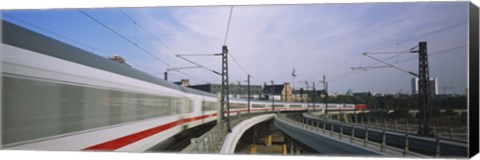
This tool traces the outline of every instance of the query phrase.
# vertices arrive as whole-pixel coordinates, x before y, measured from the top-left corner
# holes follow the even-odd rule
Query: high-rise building
[[[429,84],[430,92],[430,96],[433,96],[438,95],[438,82],[437,78],[433,77],[434,78],[430,77]],[[418,85],[419,78],[412,78],[411,85],[412,83],[412,94],[418,94],[419,92],[419,83]]]

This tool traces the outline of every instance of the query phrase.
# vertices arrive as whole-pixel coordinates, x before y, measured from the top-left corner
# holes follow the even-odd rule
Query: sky
[[[411,75],[396,68],[372,68],[372,66],[386,66],[377,61],[361,54],[365,53],[378,59],[387,59],[388,63],[407,71],[418,72],[418,53],[404,53],[422,41],[426,41],[429,55],[430,76],[438,79],[439,93],[444,93],[443,87],[453,87],[447,93],[465,94],[467,83],[468,2],[405,2],[403,3],[369,3],[319,4],[218,6],[106,8],[82,9],[2,10],[2,19],[16,24],[104,57],[120,54],[134,68],[163,79],[163,73],[169,68],[193,66],[176,55],[199,55],[184,57],[214,71],[221,72],[221,58],[217,56],[199,56],[207,54],[221,53],[222,45],[227,45],[229,50],[229,83],[246,84],[247,73],[252,76],[251,83],[256,85],[288,82],[297,89],[301,88],[312,87],[314,81],[317,89],[323,89],[321,81],[325,74],[329,91],[343,94],[349,90],[354,92],[397,93],[411,93]],[[191,84],[221,83],[221,77],[204,68],[196,68],[169,72],[169,81],[178,81],[182,79],[189,79]],[[297,76],[293,79],[292,72],[294,68]],[[351,68],[371,67],[365,70]],[[87,16],[92,17],[103,24],[98,23]],[[385,52],[396,54],[377,54]]]

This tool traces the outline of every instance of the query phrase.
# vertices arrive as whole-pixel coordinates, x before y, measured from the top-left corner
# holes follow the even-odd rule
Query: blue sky
[[[419,41],[427,41],[430,66],[430,76],[439,78],[439,92],[443,93],[443,86],[455,87],[447,91],[464,94],[467,82],[467,6],[467,2],[420,2],[418,3],[359,3],[337,4],[283,5],[268,5],[234,6],[227,43],[230,53],[253,78],[251,83],[258,84],[268,83],[272,80],[276,83],[293,82],[292,69],[296,69],[298,75],[295,80],[296,88],[305,87],[305,81],[311,84],[314,80],[318,87],[323,75],[327,76],[330,91],[344,94],[349,89],[355,92],[369,91],[376,92],[410,92],[410,80],[413,76],[392,68],[373,69],[365,71],[353,70],[351,68],[371,65],[377,62],[360,54],[364,52],[405,51],[417,45]],[[193,54],[220,53],[224,40],[231,6],[203,6],[201,7],[169,7],[81,9],[83,11],[144,48],[171,66],[167,66],[90,19],[76,9],[22,10],[3,11],[3,19],[25,27],[105,57],[114,54],[120,54],[135,68],[163,78],[163,72],[170,67],[183,67],[192,65],[174,56],[178,54]],[[171,72],[169,78],[172,82],[181,79],[190,79],[191,84],[220,83],[220,77],[204,69],[188,69],[181,72]],[[416,54],[408,53],[391,59],[388,62],[408,71],[418,72]],[[187,57],[209,68],[220,71],[220,57]],[[230,79],[232,84],[246,79],[246,73],[230,58]],[[91,46],[87,47],[83,45],[39,29],[16,19],[24,21]],[[162,42],[157,41],[139,27],[145,28]],[[140,25],[136,25],[118,10],[120,10],[132,18]],[[378,58],[384,59],[393,55],[372,55]]]

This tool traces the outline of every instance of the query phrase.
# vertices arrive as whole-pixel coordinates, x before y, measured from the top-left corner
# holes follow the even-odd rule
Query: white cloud
[[[403,4],[402,9],[385,12],[385,16],[377,18],[373,14],[378,9],[390,4],[380,4],[318,5],[307,5],[235,6],[233,13],[227,44],[230,51],[246,70],[259,79],[267,82],[272,79],[279,83],[291,81],[291,73],[294,65],[299,75],[296,81],[316,75],[319,81],[323,71],[339,64],[345,63],[348,59],[375,48],[411,37],[418,36],[455,23],[462,20],[466,15],[460,6],[439,5],[435,3],[428,3],[416,4],[411,5]],[[217,7],[192,7],[172,8],[172,16],[177,24],[152,17],[149,21],[152,29],[156,26],[169,32],[166,41],[168,45],[181,53],[205,53],[220,52],[223,44],[230,9],[228,5]],[[351,80],[339,81],[337,87],[341,90],[346,90],[348,86],[354,89],[369,89],[383,91],[384,88],[409,90],[409,77],[392,69],[386,69],[364,73],[351,77],[363,78],[352,85]],[[197,57],[193,60],[210,68],[220,71],[220,57]],[[184,72],[214,83],[220,83],[220,78],[204,71],[193,69]],[[364,60],[363,65],[369,64],[375,61],[363,58],[359,58],[355,61],[327,73],[331,75],[340,74],[350,70],[351,64],[360,64],[360,60]],[[237,80],[245,79],[246,74],[230,59],[230,80]],[[371,77],[386,77],[382,74],[402,81],[393,80],[398,86],[392,87],[392,81],[384,80],[380,83],[372,83]],[[415,40],[384,49],[388,50],[409,48],[419,42]],[[433,43],[439,40],[443,44],[451,43],[449,39],[428,39]],[[177,59],[172,64],[176,66],[185,66],[189,64]],[[415,65],[406,65],[408,69],[415,70]],[[457,32],[446,32],[444,34],[457,34]],[[454,39],[462,39],[462,35]]]

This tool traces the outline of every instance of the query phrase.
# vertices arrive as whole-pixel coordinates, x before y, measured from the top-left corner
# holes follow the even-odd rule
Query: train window
[[[189,113],[193,112],[193,101],[186,98],[185,99],[185,103],[184,108],[181,108],[183,109],[178,112],[183,113],[181,112],[185,113]]]
[[[328,108],[337,108],[337,105],[328,105]]]
[[[300,108],[304,106],[300,105],[292,104],[290,105],[289,106],[289,107],[294,108]]]
[[[252,108],[265,108],[265,104],[252,104]]]
[[[203,111],[207,111],[216,110],[217,103],[216,102],[202,101],[202,109]]]
[[[286,107],[282,104],[274,104],[274,107],[277,108],[281,108]]]
[[[182,100],[178,99],[172,99],[171,108],[171,114],[176,114],[181,113],[180,108],[178,107],[182,106],[182,102],[183,104]]]
[[[348,108],[353,109],[354,107],[354,105],[344,105],[343,108]]]
[[[8,144],[62,134],[89,129],[113,125],[162,116],[193,111],[193,101],[175,97],[152,95],[130,92],[63,84],[55,82],[49,82],[13,77],[9,77],[3,76],[3,87],[4,93],[10,93],[3,95],[3,107],[5,107],[3,126],[2,130],[4,130],[3,139],[4,144]],[[39,124],[44,124],[44,127],[35,127]],[[214,102],[211,108],[215,109]],[[29,117],[20,119],[18,117]],[[178,108],[183,106],[187,108]]]
[[[230,103],[230,108],[232,109],[245,108],[248,106],[244,103]]]

